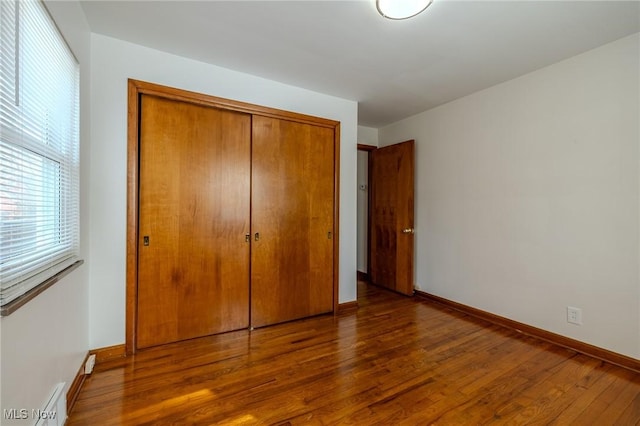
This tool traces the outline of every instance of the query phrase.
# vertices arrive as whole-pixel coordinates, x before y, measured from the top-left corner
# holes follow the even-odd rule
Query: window
[[[0,306],[5,306],[78,261],[79,238],[79,66],[43,4],[36,0],[0,1]]]

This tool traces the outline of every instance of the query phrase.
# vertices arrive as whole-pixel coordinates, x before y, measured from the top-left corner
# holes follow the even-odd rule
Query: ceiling
[[[359,124],[378,128],[415,114],[640,31],[640,1],[477,1],[437,0],[422,14],[406,21],[390,21],[377,14],[374,0],[326,1],[90,1],[81,2],[91,29],[94,32],[238,71],[322,93],[357,101],[359,105]]]

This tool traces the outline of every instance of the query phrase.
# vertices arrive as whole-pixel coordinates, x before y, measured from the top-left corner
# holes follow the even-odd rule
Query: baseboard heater
[[[65,387],[65,383],[63,382],[56,385],[44,409],[38,410],[34,410],[33,417],[37,419],[36,426],[63,426],[67,418],[66,407],[66,402],[63,391]]]

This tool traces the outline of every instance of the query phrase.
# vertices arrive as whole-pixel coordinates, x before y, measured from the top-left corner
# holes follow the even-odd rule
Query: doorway
[[[369,277],[368,274],[370,254],[369,251],[370,235],[369,222],[369,209],[370,195],[369,191],[370,185],[370,153],[378,148],[373,145],[358,144],[357,147],[357,214],[357,277],[359,281],[368,281]]]

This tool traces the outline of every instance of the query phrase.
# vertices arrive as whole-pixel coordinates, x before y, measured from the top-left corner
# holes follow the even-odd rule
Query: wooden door
[[[244,239],[250,230],[250,140],[251,118],[249,114],[227,111],[142,94],[140,116],[139,215],[137,325],[137,349],[247,327],[249,323],[249,276],[250,244]]]
[[[370,263],[369,274],[371,282],[407,295],[412,295],[414,291],[414,265],[414,140],[381,148],[371,152],[370,249]]]
[[[257,327],[333,311],[334,157],[334,129],[261,116],[254,116],[252,135],[252,231],[251,325]]]

